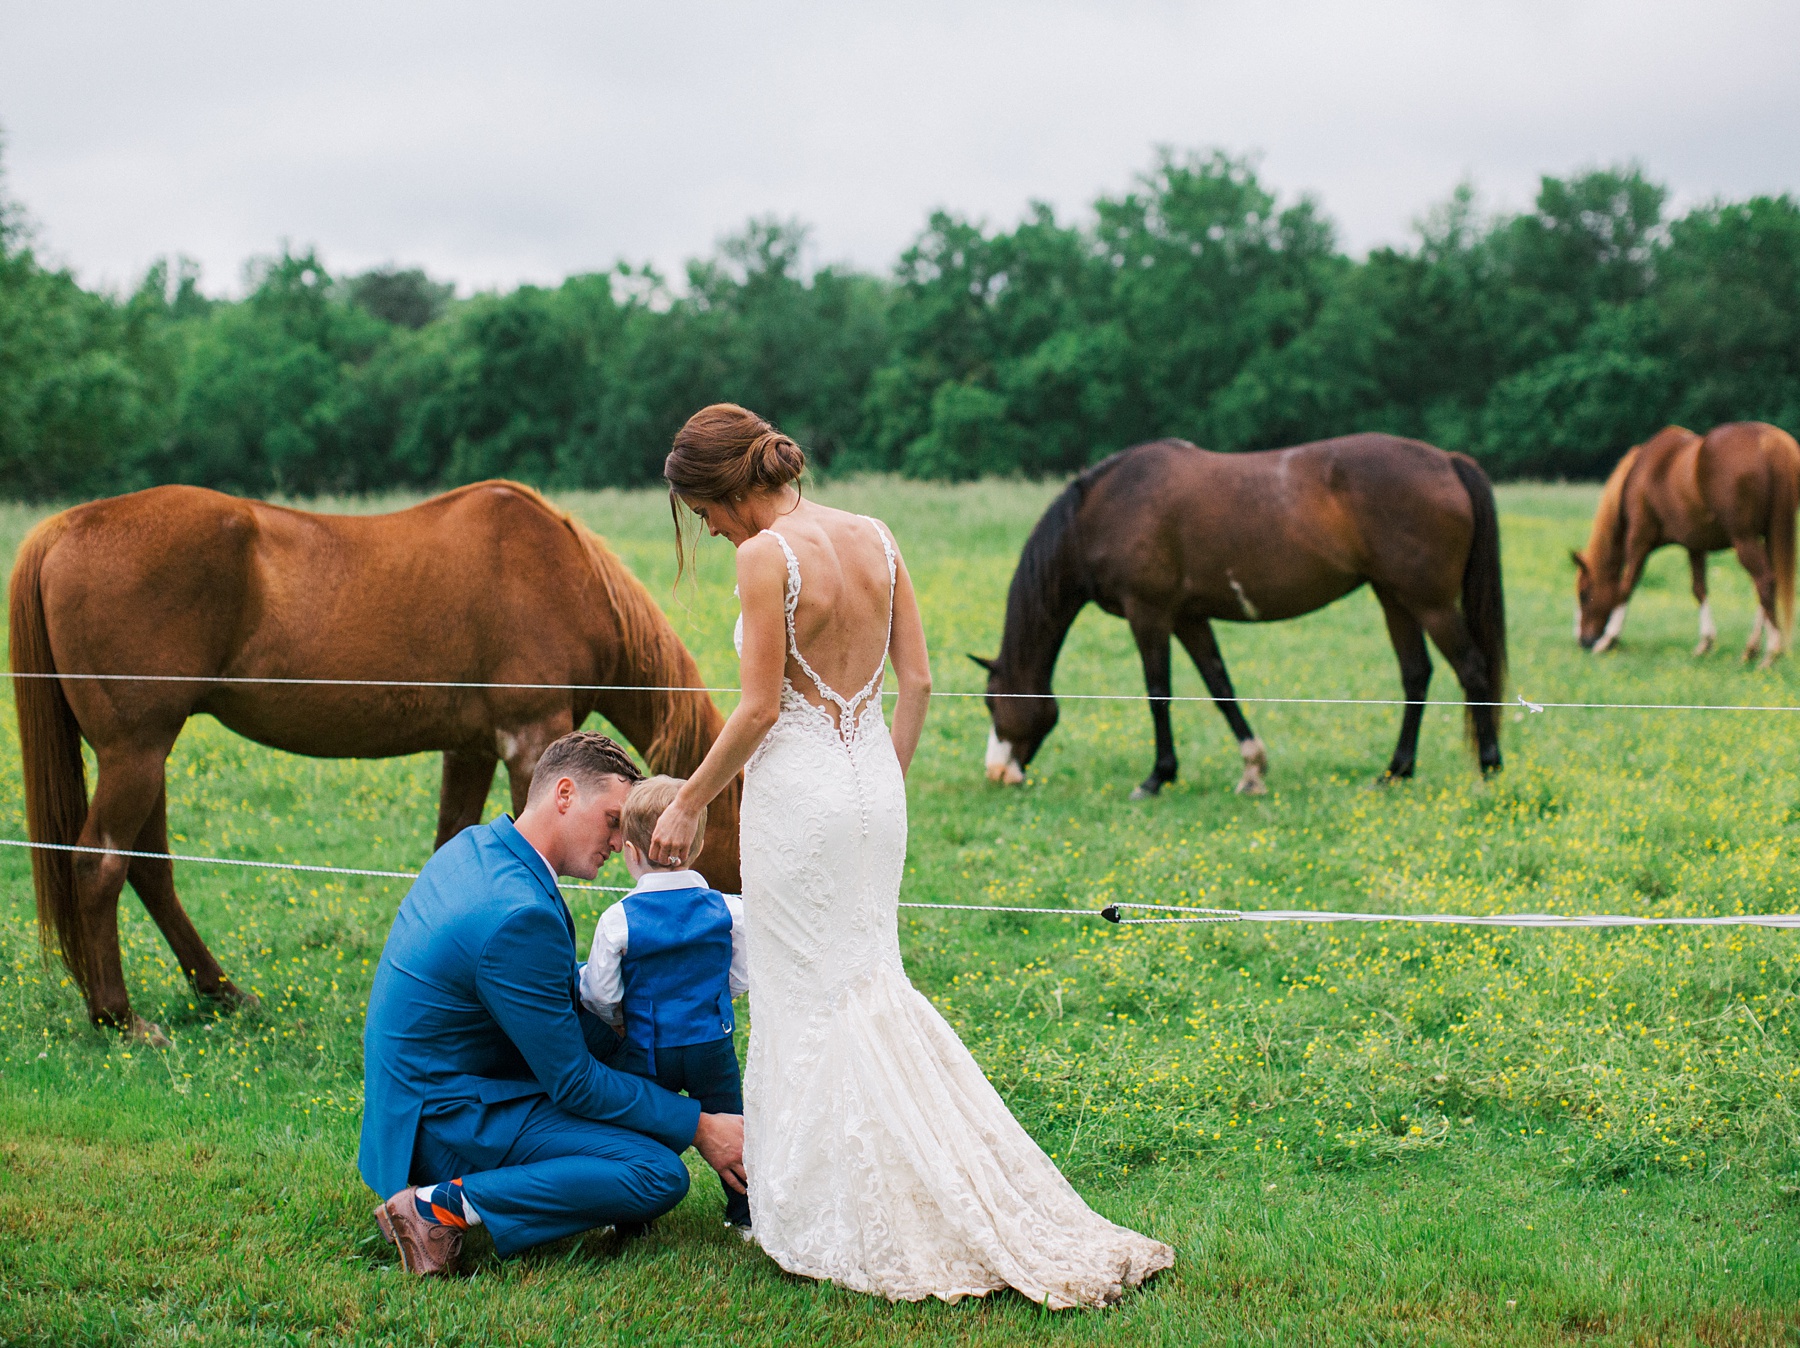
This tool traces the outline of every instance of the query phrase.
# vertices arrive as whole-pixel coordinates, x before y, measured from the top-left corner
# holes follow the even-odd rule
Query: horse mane
[[[656,728],[650,744],[637,746],[652,772],[686,775],[702,761],[719,729],[719,713],[710,696],[699,688],[701,677],[695,660],[644,585],[596,533],[528,487],[508,483],[557,519],[588,558],[619,633],[615,659],[601,679],[640,686],[653,703],[651,722]]]
[[[1047,637],[1058,647],[1074,615],[1090,597],[1087,577],[1072,560],[1069,545],[1076,540],[1076,521],[1085,496],[1094,483],[1112,469],[1130,450],[1121,450],[1080,472],[1045,510],[1026,541],[1009,588],[999,663],[1004,667],[1023,654],[1019,646],[1030,646],[1032,637]]]
[[[1626,452],[1607,479],[1594,518],[1589,540],[1584,554],[1590,568],[1600,571],[1603,567],[1609,574],[1617,570],[1619,552],[1626,528],[1625,491],[1630,476],[1644,446],[1638,444]]]

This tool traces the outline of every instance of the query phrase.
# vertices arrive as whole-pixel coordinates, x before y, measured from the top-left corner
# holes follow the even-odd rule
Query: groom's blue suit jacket
[[[434,1137],[480,1171],[500,1166],[536,1096],[545,1096],[570,1114],[627,1128],[681,1151],[692,1142],[700,1111],[698,1103],[600,1063],[589,1048],[604,1041],[604,1026],[580,1005],[574,923],[544,862],[507,816],[462,832],[431,857],[401,905],[374,977],[365,1031],[365,1102],[358,1167],[368,1185],[384,1199],[411,1183],[452,1176],[411,1177],[411,1164],[419,1125],[428,1122]]]

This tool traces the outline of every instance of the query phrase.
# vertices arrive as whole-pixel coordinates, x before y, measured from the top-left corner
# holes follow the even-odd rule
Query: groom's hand
[[[733,1114],[713,1114],[701,1113],[693,1144],[707,1162],[719,1175],[723,1184],[739,1194],[748,1191],[743,1161],[743,1116]]]

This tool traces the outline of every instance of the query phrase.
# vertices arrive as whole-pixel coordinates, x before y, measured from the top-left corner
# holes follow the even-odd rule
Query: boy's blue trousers
[[[606,1063],[613,1069],[652,1079],[666,1090],[684,1093],[699,1102],[704,1113],[743,1114],[743,1103],[740,1071],[732,1036],[726,1036],[714,1041],[682,1046],[657,1046],[655,1053],[655,1074],[649,1071],[648,1057],[642,1046],[628,1040]],[[742,1227],[751,1223],[748,1197],[723,1187],[726,1201],[725,1220]]]

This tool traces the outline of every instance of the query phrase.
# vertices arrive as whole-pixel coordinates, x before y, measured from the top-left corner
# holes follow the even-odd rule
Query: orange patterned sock
[[[435,1185],[419,1186],[415,1191],[415,1206],[420,1216],[428,1221],[461,1229],[482,1223],[480,1217],[467,1201],[461,1177]]]

